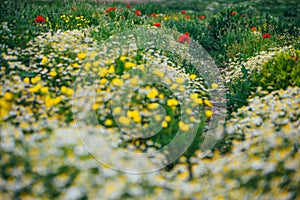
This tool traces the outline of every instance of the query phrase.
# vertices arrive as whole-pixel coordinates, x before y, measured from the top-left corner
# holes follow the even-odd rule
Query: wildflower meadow
[[[180,1],[121,1],[77,0],[3,0],[0,6],[0,199],[30,200],[35,199],[95,200],[132,199],[210,199],[214,200],[249,199],[300,199],[300,11],[300,6],[298,1],[270,0],[239,1],[235,0],[198,1],[194,0]]]

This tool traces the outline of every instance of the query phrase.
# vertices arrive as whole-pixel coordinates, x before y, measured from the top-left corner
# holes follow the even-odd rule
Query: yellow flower
[[[125,68],[128,68],[126,69],[131,68],[137,65],[131,62],[126,62],[125,64]]]
[[[183,131],[188,131],[189,129],[189,125],[184,123],[181,121],[179,123],[179,128]]]
[[[198,97],[198,93],[192,93],[191,92],[190,97],[193,101],[197,101]]]
[[[266,23],[263,24],[264,29],[266,29],[268,24]]]
[[[218,84],[216,83],[212,83],[212,87],[213,89],[217,89],[218,88]]]
[[[157,69],[154,69],[153,71],[153,75],[154,74],[160,77],[161,78],[165,77],[164,76],[164,73]]]
[[[191,74],[190,77],[191,80],[193,80],[197,78],[197,75],[195,74]]]
[[[112,81],[112,84],[118,86],[122,86],[123,84],[123,80],[122,80],[118,78],[114,78]]]
[[[62,93],[68,95],[66,96],[71,96],[73,94],[73,90],[64,86],[63,87],[62,85],[61,90]]]
[[[176,80],[177,83],[180,84],[184,83],[185,79],[181,77],[178,77]]]
[[[161,121],[162,117],[159,115],[155,115],[154,118],[156,121]]]
[[[195,120],[196,120],[194,116],[191,116],[190,119],[191,122],[195,122]]]
[[[171,117],[170,116],[166,116],[165,119],[166,122],[170,122],[171,121]]]
[[[189,172],[186,170],[184,171],[179,174],[178,174],[177,178],[182,179],[187,179],[189,176]]]
[[[106,119],[104,123],[106,124],[104,125],[111,126],[113,123],[114,122],[110,119]]]
[[[126,59],[126,57],[125,56],[121,56],[120,59],[121,61],[125,61]]]
[[[98,61],[95,61],[91,64],[95,67],[99,67],[100,65],[100,61],[96,60]]]
[[[40,84],[35,85],[34,87],[30,88],[30,91],[36,93],[34,92],[38,92],[42,87],[42,85]]]
[[[63,86],[61,88],[61,92],[64,93],[66,93],[67,89],[67,87]]]
[[[165,121],[162,122],[162,127],[165,128],[167,128],[168,127],[168,123]]]
[[[110,65],[110,68],[108,69],[108,73],[112,74],[113,72],[114,74],[115,70],[114,65]]]
[[[95,103],[92,105],[92,109],[95,110],[97,110],[99,106],[99,104]]]
[[[156,88],[152,88],[152,89],[147,95],[148,98],[155,98],[159,93],[157,89]]]
[[[53,106],[57,104],[61,101],[61,97],[51,98],[48,94],[45,98],[45,103],[46,107],[48,107]]]
[[[79,66],[79,64],[78,63],[74,63],[71,65],[75,68],[78,68]]]
[[[206,110],[205,113],[205,114],[207,117],[211,117],[213,114],[214,113],[210,110]]]
[[[148,109],[152,109],[153,110],[158,108],[159,106],[159,104],[157,103],[151,103],[149,104],[148,105]]]
[[[203,104],[203,100],[201,99],[197,99],[197,102],[195,103],[201,104],[199,105]]]
[[[31,82],[30,81],[30,80],[27,76],[25,79],[24,77],[24,82],[27,83]]]
[[[90,62],[88,62],[84,64],[84,69],[88,71],[92,65]],[[98,75],[99,75],[99,74],[98,73]]]
[[[68,96],[72,96],[73,94],[73,90],[69,88],[68,88],[66,92],[67,97]]]
[[[83,53],[78,53],[77,56],[79,59],[84,59],[86,57],[86,53],[82,52]]]
[[[43,65],[47,63],[48,62],[48,58],[44,56],[43,57],[41,63]]]
[[[212,105],[210,101],[206,99],[204,100],[204,104],[210,107],[212,107]]]
[[[9,101],[13,99],[13,94],[9,92],[6,92],[4,95],[4,99],[7,101]]]
[[[130,84],[133,85],[137,85],[139,80],[137,80],[139,79],[135,77],[130,79]]]
[[[138,123],[141,122],[141,118],[139,112],[136,110],[132,110],[134,111],[129,111],[127,112],[127,116],[132,118],[134,122]]]
[[[178,105],[178,101],[175,99],[169,99],[167,100],[167,104],[169,107],[173,106],[177,106]]]
[[[120,118],[118,119],[120,123],[124,124],[125,125],[129,125],[130,123],[130,119],[129,118],[125,116],[120,116],[122,117],[118,117]]]
[[[115,107],[113,110],[114,115],[115,114],[117,114],[121,113],[122,110],[121,107]]]
[[[122,75],[123,80],[124,79],[128,79],[130,76],[130,74],[128,73],[126,73]]]
[[[43,87],[39,90],[43,93],[47,93],[49,89],[49,87],[45,86],[46,87]]]
[[[53,99],[53,104],[55,105],[61,102],[61,97],[57,97]]]
[[[32,77],[31,81],[33,84],[41,80],[41,77],[39,76],[37,76],[33,78]]]
[[[144,72],[145,68],[144,64],[140,64],[142,65],[138,65],[138,69],[139,69]]]
[[[107,82],[107,79],[105,78],[101,78],[100,80],[100,84],[103,85]]]
[[[189,108],[187,108],[186,111],[187,114],[191,114],[193,111]]]
[[[173,90],[177,89],[178,85],[174,83],[173,85],[172,83],[171,90]]]
[[[48,74],[53,77],[57,76],[57,72],[53,71],[52,71]]]
[[[92,51],[89,55],[89,57],[94,58],[98,55],[98,53],[94,51]],[[87,54],[84,54],[84,58],[86,55]],[[78,57],[78,56],[77,55],[77,57]]]

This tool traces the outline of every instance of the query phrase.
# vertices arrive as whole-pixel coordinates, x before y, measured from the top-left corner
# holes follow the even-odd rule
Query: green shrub
[[[211,53],[211,54],[216,60],[219,65],[224,61],[227,60],[226,55],[226,51],[228,47],[237,42],[242,41],[246,34],[247,36],[248,34],[247,28],[248,30],[252,24],[251,18],[253,15],[254,11],[249,8],[245,7],[235,7],[231,8],[227,8],[221,11],[214,16],[210,19],[205,31],[205,37],[200,38],[199,42],[203,45],[206,50]],[[244,18],[242,14],[247,14]]]
[[[269,90],[273,90],[284,89],[290,86],[300,86],[300,64],[299,60],[300,54],[300,50],[292,50],[280,53],[266,63],[261,70],[256,69],[252,75],[253,86],[260,86],[264,89]]]
[[[223,76],[227,84],[228,90],[227,97],[228,101],[227,102],[229,113],[230,113],[245,105],[248,105],[247,100],[248,97],[256,95],[262,96],[266,92],[265,90],[269,87],[272,92],[275,88],[271,89],[271,86],[269,82],[273,77],[276,83],[277,81],[277,77],[270,74],[270,65],[277,65],[274,60],[279,60],[275,58],[282,55],[290,55],[285,57],[289,60],[291,60],[290,65],[292,65],[290,68],[294,71],[293,74],[294,76],[299,77],[299,71],[297,74],[297,67],[295,64],[298,62],[297,59],[296,51],[293,46],[284,46],[286,47],[275,48],[271,48],[266,51],[262,51],[254,56],[249,58],[244,54],[238,54],[231,62],[226,65],[226,70],[223,71]],[[280,66],[282,67],[276,66],[275,69],[279,70],[281,74],[282,73],[288,73],[285,71],[290,71],[286,67]],[[286,80],[282,80],[286,87],[278,86],[277,89],[285,88],[289,85],[293,86],[294,84],[289,84],[290,77]],[[278,65],[282,65],[285,61],[283,60],[281,61],[277,61]],[[272,66],[271,68],[273,69],[272,73],[277,75],[279,73],[275,72]],[[269,75],[263,74],[261,72],[269,73]],[[257,89],[262,90],[264,91],[258,91]]]

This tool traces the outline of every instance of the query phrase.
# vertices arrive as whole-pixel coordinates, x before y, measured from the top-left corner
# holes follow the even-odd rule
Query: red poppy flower
[[[186,16],[186,19],[190,19],[190,16]]]
[[[186,14],[186,11],[184,10],[181,11],[182,14]]]
[[[206,16],[202,15],[198,17],[201,19],[204,19],[205,17]]]
[[[296,60],[297,61],[298,60],[298,56],[291,56],[291,58]]]
[[[108,9],[108,12],[113,11],[117,10],[116,9],[116,7],[112,7]]]
[[[271,37],[269,33],[265,33],[265,35],[264,33],[262,37],[265,38],[270,38]]]
[[[106,9],[105,12],[108,13],[109,11],[109,9]]]
[[[243,14],[240,16],[245,17],[246,17],[246,14]]]
[[[70,8],[73,10],[71,11],[76,11],[76,8],[74,7]]]
[[[254,26],[251,27],[252,31],[256,31],[258,29]]]
[[[140,10],[136,10],[136,16],[141,16]]]
[[[37,23],[41,23],[46,21],[44,17],[42,16],[38,16],[33,20]]]
[[[182,44],[184,44],[186,41],[189,45],[190,44],[190,40],[189,33],[187,32],[184,34],[179,36],[178,38],[178,42]]]
[[[153,24],[153,25],[157,27],[161,27],[161,23],[157,22]]]
[[[237,14],[237,12],[233,11],[232,10],[232,14],[233,16]]]
[[[126,8],[129,9],[132,7],[129,5],[127,5]]]
[[[156,17],[157,16],[154,12],[152,15],[152,17]]]

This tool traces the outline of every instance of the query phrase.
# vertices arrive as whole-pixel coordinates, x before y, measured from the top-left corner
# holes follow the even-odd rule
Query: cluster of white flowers
[[[259,52],[258,55],[249,58],[245,61],[238,58],[234,58],[233,61],[232,61],[227,64],[227,68],[223,72],[224,79],[226,83],[228,83],[233,82],[239,80],[244,80],[241,78],[245,76],[242,70],[244,67],[248,74],[251,74],[253,70],[258,70],[258,72],[263,68],[264,64],[271,60],[273,58],[278,54],[289,50],[293,48],[293,46],[286,46],[284,47],[276,48],[272,48],[266,51]]]

